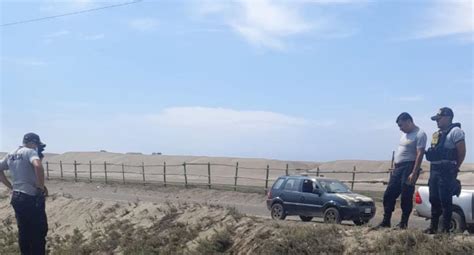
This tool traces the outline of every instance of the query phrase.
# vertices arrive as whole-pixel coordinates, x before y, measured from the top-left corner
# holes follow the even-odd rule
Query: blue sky
[[[394,119],[403,111],[411,113],[416,123],[431,136],[437,125],[428,118],[443,106],[451,107],[466,133],[468,151],[467,162],[474,162],[473,65],[473,1],[422,1],[314,0],[272,1],[268,0],[198,1],[145,0],[136,4],[37,22],[1,27],[1,116],[0,151],[9,151],[19,144],[24,133],[31,131],[39,133],[51,152],[106,150],[116,152],[162,152],[166,154],[273,158],[277,159],[322,161],[342,159],[390,159],[392,150],[396,148],[400,135]],[[1,0],[1,24],[128,2],[82,0],[60,1],[21,1]]]

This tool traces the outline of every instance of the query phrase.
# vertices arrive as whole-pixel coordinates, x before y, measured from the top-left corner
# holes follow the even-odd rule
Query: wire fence
[[[151,184],[173,185],[196,186],[204,186],[210,189],[215,185],[229,187],[235,190],[239,188],[253,188],[262,189],[266,192],[276,179],[282,175],[303,174],[313,176],[337,178],[343,182],[350,185],[352,190],[359,184],[378,184],[387,185],[391,170],[379,171],[358,171],[355,165],[351,171],[337,171],[314,169],[290,168],[288,163],[285,168],[271,168],[269,164],[264,167],[249,167],[239,166],[238,161],[235,165],[212,163],[197,163],[167,164],[168,163],[147,165],[143,162],[138,165],[105,162],[99,163],[90,161],[86,163],[80,162],[46,162],[46,179],[55,179],[93,182],[98,181],[107,183],[111,182]],[[474,173],[474,170],[463,170],[462,173]],[[426,186],[428,183],[417,183],[418,186]],[[474,184],[463,184],[463,186],[474,186]]]

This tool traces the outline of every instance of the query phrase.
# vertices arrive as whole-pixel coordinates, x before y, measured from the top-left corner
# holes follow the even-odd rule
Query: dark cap
[[[443,107],[442,109],[441,107],[436,115],[431,117],[431,120],[438,120],[440,117],[445,116],[454,117],[454,113],[453,113],[452,109],[451,109],[447,107]]]
[[[26,135],[25,133],[23,140],[23,144],[32,143],[36,144],[37,145],[43,145],[43,144],[40,139],[40,138],[37,134],[33,133],[27,133]]]

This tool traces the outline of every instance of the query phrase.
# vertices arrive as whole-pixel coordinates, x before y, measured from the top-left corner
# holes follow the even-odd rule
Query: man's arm
[[[38,188],[42,190],[43,191],[45,190],[44,181],[44,169],[42,164],[40,160],[39,159],[35,159],[32,163],[35,171],[37,180]]]
[[[466,154],[466,149],[465,140],[463,140],[456,143],[457,155],[457,167],[459,171],[460,169],[460,168],[465,158]]]
[[[12,185],[5,175],[4,172],[5,171],[0,171],[0,180],[8,189],[12,190]]]
[[[425,150],[424,148],[417,148],[416,155],[415,163],[411,173],[409,177],[408,178],[408,182],[412,184],[413,185],[415,184],[418,177],[419,172],[418,172],[420,168],[422,163]]]

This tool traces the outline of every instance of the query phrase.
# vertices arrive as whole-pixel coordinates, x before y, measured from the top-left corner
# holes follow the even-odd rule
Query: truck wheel
[[[325,223],[336,224],[340,224],[341,220],[340,214],[337,208],[331,207],[329,208],[327,208],[324,213],[324,221]]]
[[[370,221],[366,220],[355,220],[353,221],[355,225],[360,226],[368,223]]]
[[[466,229],[466,225],[465,220],[462,214],[457,211],[455,211],[453,210],[451,219],[451,223],[449,231],[451,233],[463,233]],[[439,220],[439,226],[442,226],[443,222],[443,217],[441,216]]]
[[[451,223],[450,232],[455,233],[463,233],[466,229],[466,224],[463,215],[456,211],[453,211],[452,214]]]
[[[300,216],[302,215],[299,216],[300,218],[303,222],[307,222],[311,221],[313,217],[307,216]]]
[[[271,215],[272,219],[283,220],[286,218],[286,213],[282,204],[278,203],[275,203],[271,208]]]

